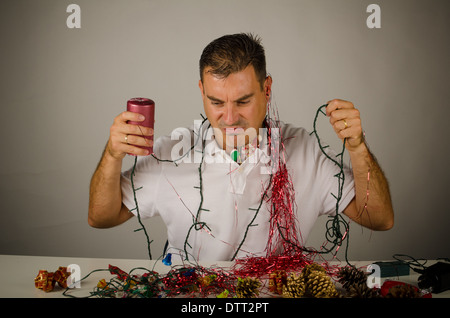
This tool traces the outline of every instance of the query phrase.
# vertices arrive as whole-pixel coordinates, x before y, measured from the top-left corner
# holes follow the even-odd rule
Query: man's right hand
[[[128,121],[133,121],[140,122],[144,120],[143,115],[134,112],[124,111],[115,118],[110,130],[110,136],[107,144],[106,151],[110,156],[116,159],[121,160],[128,154],[139,156],[144,156],[149,154],[149,151],[137,146],[146,146],[148,147],[153,146],[153,141],[143,137],[149,137],[153,135],[153,129],[151,128],[133,124],[128,124]]]
[[[128,121],[140,122],[144,120],[142,114],[126,111],[116,117],[110,129],[110,136],[102,157],[92,177],[90,187],[88,222],[93,227],[105,228],[115,226],[124,222],[133,216],[133,215],[122,202],[121,183],[120,185],[121,176],[122,160],[126,154],[130,154],[139,156],[144,155],[148,155],[148,150],[140,148],[139,146],[151,146],[152,141],[145,138],[153,136],[153,129],[135,124],[129,124]]]

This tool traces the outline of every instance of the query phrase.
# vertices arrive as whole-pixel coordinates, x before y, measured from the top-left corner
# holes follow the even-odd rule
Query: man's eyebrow
[[[225,102],[213,96],[207,95],[206,95],[208,99],[211,99],[209,100],[216,102],[223,103]]]
[[[250,93],[250,94],[245,95],[237,99],[235,102],[240,102],[250,98],[254,95],[254,93]]]
[[[252,93],[245,95],[241,97],[234,101],[235,102],[240,102],[245,100],[253,96],[254,94],[255,93]],[[220,100],[220,99],[213,96],[207,95],[206,95],[208,99],[215,102],[224,103],[224,101]]]

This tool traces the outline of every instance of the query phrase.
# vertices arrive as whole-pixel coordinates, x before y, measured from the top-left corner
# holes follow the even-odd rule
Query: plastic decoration
[[[172,255],[171,253],[168,253],[162,261],[163,264],[167,266],[171,266],[172,264],[172,259],[171,261]]]

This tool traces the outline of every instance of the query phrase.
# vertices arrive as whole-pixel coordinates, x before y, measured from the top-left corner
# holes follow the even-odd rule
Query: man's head
[[[266,106],[270,97],[272,80],[270,76],[266,76],[266,66],[264,50],[258,38],[247,34],[236,34],[221,37],[210,43],[204,50],[200,59],[200,79],[199,83],[206,115],[215,131],[216,139],[223,149],[231,149],[252,141],[250,137],[261,128],[266,114]],[[238,137],[243,137],[243,131],[248,136],[243,139]],[[217,138],[220,131],[224,138]]]

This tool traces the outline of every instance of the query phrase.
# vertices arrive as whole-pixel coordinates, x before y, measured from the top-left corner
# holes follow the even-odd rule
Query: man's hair
[[[204,70],[208,67],[212,68],[208,72],[219,78],[225,78],[232,74],[243,70],[251,64],[254,68],[256,76],[261,85],[261,89],[263,89],[266,76],[266,66],[265,53],[260,38],[251,34],[239,33],[240,34],[225,35],[209,43],[204,49],[199,62],[200,70],[200,78],[203,83]]]

